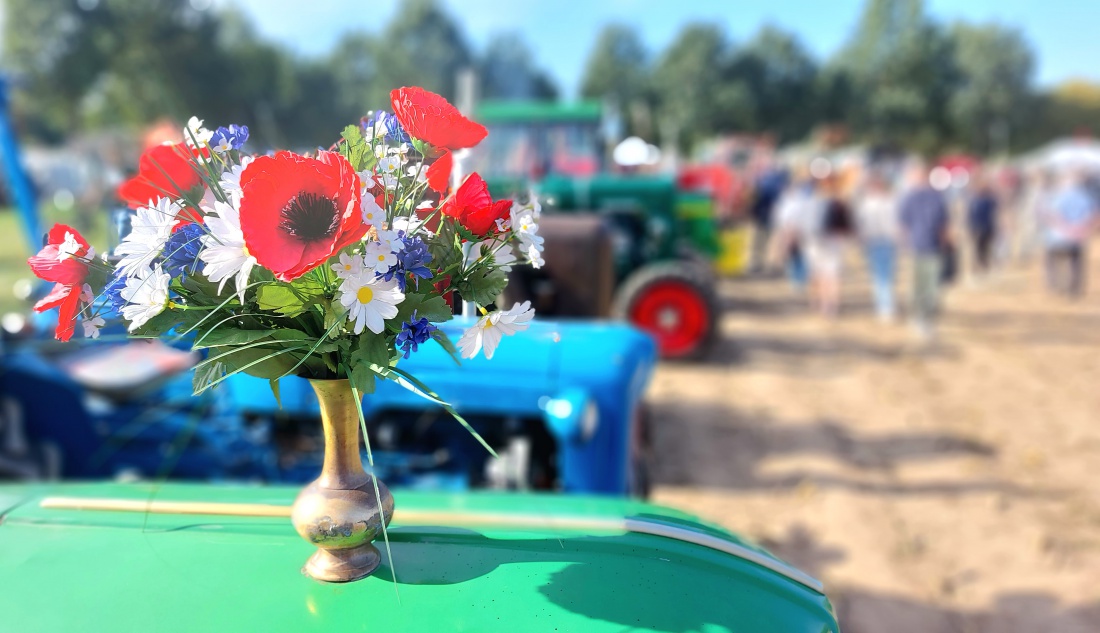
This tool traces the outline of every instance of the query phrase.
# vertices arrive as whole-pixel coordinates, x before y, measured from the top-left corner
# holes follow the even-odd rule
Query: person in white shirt
[[[883,175],[872,172],[869,176],[855,206],[857,227],[864,251],[871,279],[876,314],[881,321],[892,321],[896,315],[895,284],[899,229],[897,199]]]

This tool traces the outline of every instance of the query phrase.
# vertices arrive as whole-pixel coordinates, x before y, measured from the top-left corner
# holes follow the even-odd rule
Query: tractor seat
[[[116,401],[129,401],[161,386],[170,378],[193,367],[200,357],[197,353],[180,350],[156,340],[141,340],[115,345],[92,345],[57,360],[58,364],[72,380],[87,390]]]

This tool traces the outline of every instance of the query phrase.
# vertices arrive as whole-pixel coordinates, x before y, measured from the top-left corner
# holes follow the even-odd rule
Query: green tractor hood
[[[397,512],[389,531],[392,565],[382,542],[383,564],[371,578],[345,585],[317,583],[298,572],[313,548],[296,534],[285,517],[297,491],[291,488],[132,484],[0,487],[0,611],[4,631],[150,631],[425,631],[665,631],[812,632],[839,631],[832,608],[817,582],[742,539],[675,511],[626,500],[495,493],[452,495],[396,490]]]

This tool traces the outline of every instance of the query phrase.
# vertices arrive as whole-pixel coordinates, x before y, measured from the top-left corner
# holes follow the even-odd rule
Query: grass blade
[[[379,509],[384,540],[387,556],[389,560],[396,595],[400,604],[400,597],[396,575],[396,570],[388,537],[387,523],[384,515],[378,483],[378,479],[374,472],[374,462],[362,406],[362,398],[357,389],[351,381],[350,372],[346,372],[356,405],[357,414],[367,453],[368,463],[371,468],[371,478]]]

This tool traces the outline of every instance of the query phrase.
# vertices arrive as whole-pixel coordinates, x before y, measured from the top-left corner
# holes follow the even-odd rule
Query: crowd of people
[[[1027,261],[1040,249],[1045,255],[1046,284],[1053,294],[1073,299],[1085,294],[1086,244],[1100,226],[1100,201],[1085,171],[1037,172],[1023,184],[1008,186],[980,168],[967,176],[966,186],[955,186],[920,161],[864,168],[854,186],[829,169],[813,165],[768,169],[758,178],[752,211],[755,226],[754,269],[784,268],[794,286],[807,297],[812,308],[828,319],[838,317],[845,264],[859,251],[869,273],[873,305],[880,321],[895,322],[903,312],[898,290],[899,262],[903,255],[910,257],[907,303],[903,306],[916,335],[923,342],[933,341],[944,287],[955,280],[960,267],[960,251],[968,253],[972,278],[983,279],[1005,260]]]

